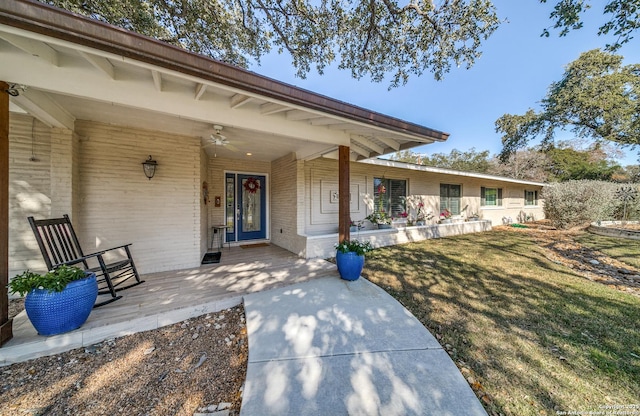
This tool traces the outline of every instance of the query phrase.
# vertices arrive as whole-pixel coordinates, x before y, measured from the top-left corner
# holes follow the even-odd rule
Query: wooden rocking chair
[[[99,295],[111,295],[110,299],[96,303],[94,307],[102,306],[121,298],[115,292],[143,283],[136,269],[128,244],[86,255],[82,250],[68,215],[65,214],[62,218],[36,220],[32,217],[27,217],[29,221],[46,264],[48,270],[52,270],[62,265],[77,265],[81,263],[85,271],[95,272],[99,287]],[[124,249],[127,257],[108,263],[104,258],[106,253]],[[129,285],[121,286],[128,281]],[[135,282],[129,281],[133,277]]]

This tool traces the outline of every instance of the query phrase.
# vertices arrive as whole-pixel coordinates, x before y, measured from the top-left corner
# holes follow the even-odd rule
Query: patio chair
[[[82,264],[84,270],[95,273],[99,287],[98,295],[110,295],[110,299],[96,303],[94,307],[105,305],[121,298],[116,292],[138,285],[144,282],[140,277],[136,269],[128,244],[85,255],[82,250],[68,215],[65,214],[62,218],[36,220],[32,217],[27,217],[49,271],[63,265],[77,265]],[[113,252],[117,252],[123,249],[127,256],[119,255],[120,259],[113,261],[105,260]]]

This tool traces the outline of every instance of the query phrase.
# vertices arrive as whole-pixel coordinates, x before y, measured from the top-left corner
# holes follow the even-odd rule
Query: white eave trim
[[[383,159],[364,159],[357,162],[379,166],[390,167],[432,173],[451,175],[462,176],[479,179],[483,179],[497,181],[520,184],[524,185],[544,187],[547,184],[538,182],[515,179],[511,178],[485,174],[480,173],[460,171],[414,164],[389,160]]]

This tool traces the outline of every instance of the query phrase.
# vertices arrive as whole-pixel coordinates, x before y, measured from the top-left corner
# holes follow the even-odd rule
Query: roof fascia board
[[[461,176],[469,177],[479,179],[483,179],[499,181],[527,185],[544,187],[547,184],[538,182],[515,179],[511,178],[485,174],[480,173],[460,171],[414,164],[389,160],[383,159],[365,159],[357,161],[360,163],[410,170],[441,174]]]
[[[203,56],[194,54],[180,48],[122,29],[31,0],[14,0],[0,4],[0,23],[99,50],[193,76],[197,78],[228,86],[271,99],[371,125],[416,137],[445,142],[449,135],[445,133],[369,110],[286,84],[228,64]]]

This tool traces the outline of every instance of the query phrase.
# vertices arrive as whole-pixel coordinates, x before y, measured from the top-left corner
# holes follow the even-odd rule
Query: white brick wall
[[[73,181],[78,178],[73,176],[74,147],[73,132],[67,129],[53,128],[51,132],[51,217],[60,217],[65,214],[69,214],[73,219],[73,195],[74,185]]]
[[[89,252],[133,242],[132,250],[137,267],[142,273],[199,266],[201,249],[200,206],[201,185],[200,174],[200,142],[198,138],[177,136],[160,132],[139,130],[84,121],[76,121],[76,132],[81,138],[79,168],[81,209],[73,222],[84,250]],[[141,164],[151,154],[158,164],[155,177],[149,181],[145,176]]]
[[[491,231],[491,225],[489,221],[475,221],[471,222],[462,222],[454,224],[435,224],[427,226],[399,228],[393,228],[382,230],[368,230],[352,233],[351,237],[363,241],[368,241],[376,248],[419,241],[428,239],[445,237],[463,234],[487,231]],[[338,239],[338,233],[314,236],[310,236],[305,240],[307,241],[306,258],[326,258],[335,256],[335,250],[334,245]]]
[[[272,163],[272,185],[271,212],[272,234],[271,239],[273,243],[290,251],[303,256],[305,248],[304,239],[299,236],[299,218],[304,218],[305,207],[304,202],[304,189],[303,162],[296,160],[295,154],[289,154],[277,160]]]
[[[27,217],[46,218],[50,216],[51,210],[51,161],[50,157],[51,141],[50,129],[41,123],[26,115],[11,113],[9,131],[9,232],[9,278],[27,269],[41,272],[47,270],[30,227],[27,221]],[[38,161],[30,161],[32,150]]]
[[[423,195],[427,211],[431,210],[437,216],[431,222],[435,222],[440,211],[440,183],[462,185],[461,207],[467,206],[466,212],[470,214],[476,212],[484,219],[490,220],[494,226],[502,223],[502,217],[510,217],[515,221],[520,212],[533,215],[535,219],[544,218],[543,201],[539,200],[539,205],[534,207],[524,206],[524,189],[537,190],[540,194],[540,188],[500,181],[479,179],[460,176],[417,171],[358,163],[351,163],[350,175],[352,189],[355,185],[360,193],[357,205],[352,202],[351,220],[363,220],[372,211],[373,181],[374,177],[407,180],[408,195]],[[305,163],[306,204],[307,208],[304,234],[313,235],[337,232],[338,213],[326,209],[327,188],[326,184],[338,183],[337,160],[316,159]],[[503,188],[503,205],[499,207],[480,207],[480,189],[481,186]],[[325,198],[325,203],[323,208],[321,198]],[[371,227],[370,223],[366,222],[367,226]]]

